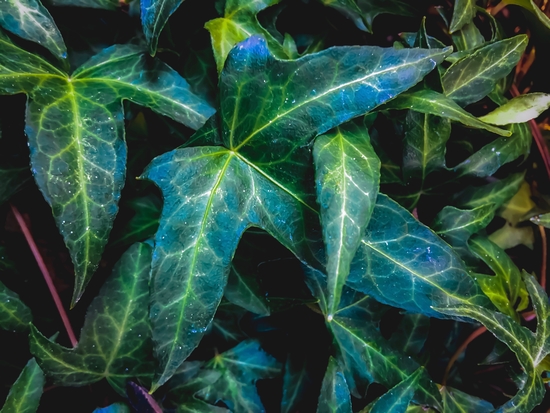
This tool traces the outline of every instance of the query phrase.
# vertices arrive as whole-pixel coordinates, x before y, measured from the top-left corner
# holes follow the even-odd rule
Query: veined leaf
[[[389,412],[394,413],[405,413],[411,400],[412,400],[417,386],[424,373],[423,368],[419,368],[418,370],[400,383],[395,386],[377,400],[368,411],[370,413],[385,413]]]
[[[73,305],[78,301],[97,266],[118,209],[117,204],[124,181],[126,156],[121,99],[129,99],[197,129],[215,110],[190,92],[188,83],[169,67],[159,61],[149,62],[138,47],[132,46],[113,46],[94,57],[69,76],[39,57],[17,47],[5,35],[0,35],[0,94],[27,93],[30,99],[27,108],[26,132],[29,138],[32,169],[37,183],[47,201],[51,205],[56,222],[70,252],[75,267],[76,279],[73,297]]]
[[[224,293],[225,297],[231,302],[255,314],[266,316],[270,314],[269,305],[264,296],[261,292],[255,276],[241,271],[237,267],[233,262],[229,275]]]
[[[455,0],[454,5],[454,9],[452,18],[451,23],[449,29],[450,33],[454,33],[457,31],[462,29],[464,25],[472,23],[474,17],[476,13],[476,0]]]
[[[48,49],[55,56],[66,64],[67,50],[60,32],[48,10],[43,6],[39,0],[8,0],[0,3],[0,26],[9,31],[27,40],[36,42]]]
[[[364,232],[369,222],[377,198],[380,181],[380,162],[371,144],[367,130],[350,122],[316,138],[313,151],[313,156],[316,172],[317,200],[320,206],[320,213],[327,258],[328,317],[330,318],[338,308],[343,287],[349,273],[351,262],[359,246]]]
[[[1,169],[0,167],[0,205],[8,201],[22,186],[28,182],[31,177],[28,168],[19,168]]]
[[[510,136],[511,132],[482,122],[463,109],[451,99],[440,93],[427,89],[418,89],[414,91],[409,91],[401,94],[379,109],[410,109],[414,111],[437,116],[441,116],[447,119],[461,123],[472,128],[483,129],[502,136]]]
[[[415,16],[415,9],[408,3],[404,1],[396,0],[390,2],[383,0],[319,0],[326,6],[334,8],[353,21],[356,26],[361,30],[371,33],[374,19],[381,14],[389,14],[407,16]]]
[[[478,187],[469,187],[455,196],[455,204],[459,207],[473,209],[488,204],[492,204],[495,211],[517,193],[521,186],[524,180],[524,173],[518,173],[512,174],[506,178]]]
[[[446,72],[442,78],[443,88],[446,95],[462,106],[477,102],[491,92],[499,79],[503,78],[515,67],[525,50],[529,38],[524,35],[519,35],[509,39],[498,41],[481,48],[452,65]]]
[[[410,356],[417,356],[421,351],[427,339],[430,328],[430,318],[420,314],[405,314],[399,324],[396,331],[392,335],[389,341],[393,346],[396,349]]]
[[[550,29],[550,19],[539,7],[533,0],[503,0],[504,3],[510,5],[517,5],[525,9],[533,14],[546,28]]]
[[[34,413],[37,411],[42,394],[45,381],[44,374],[33,357],[27,364],[16,381],[11,388],[5,403],[0,413]]]
[[[546,228],[550,228],[550,213],[545,213],[547,214],[543,214],[530,218],[530,221],[538,225],[544,226]]]
[[[533,358],[535,367],[540,365],[545,357],[550,353],[550,306],[547,294],[533,276],[523,271],[522,275],[530,297],[534,309],[537,317],[537,327],[535,335],[535,340]]]
[[[352,408],[350,392],[345,379],[344,375],[341,370],[337,360],[330,356],[326,372],[321,387],[321,391],[318,403],[317,413],[352,413]]]
[[[550,95],[543,93],[531,93],[518,96],[509,101],[488,114],[479,118],[484,122],[496,125],[503,125],[526,122],[539,116],[539,115],[550,107]]]
[[[373,47],[336,47],[292,61],[276,60],[269,51],[265,39],[253,36],[235,47],[229,55],[220,79],[220,101],[219,122],[211,121],[198,134],[215,141],[216,128],[224,147],[198,147],[179,149],[156,158],[143,175],[161,187],[165,201],[156,243],[153,265],[153,287],[151,311],[157,355],[160,365],[159,376],[153,390],[170,378],[174,371],[197,345],[213,317],[223,292],[232,257],[242,233],[250,226],[257,226],[267,231],[305,262],[311,255],[305,228],[314,229],[317,218],[314,200],[306,179],[311,167],[310,142],[314,137],[372,109],[415,84],[445,56],[448,50],[398,50]]]
[[[283,380],[283,393],[281,403],[281,413],[291,413],[297,411],[301,398],[311,385],[312,379],[309,371],[308,370],[308,357],[300,357],[299,362],[290,355],[288,356],[285,366]]]
[[[485,39],[477,27],[473,22],[469,22],[464,25],[459,31],[455,32],[452,36],[453,41],[458,51],[449,57],[458,55],[462,52],[470,51],[484,44],[485,43]]]
[[[90,306],[88,310],[78,345],[71,350],[47,339],[33,326],[31,330],[31,350],[48,376],[57,384],[64,386],[82,386],[106,378],[118,392],[125,395],[125,381],[131,378],[138,377],[145,380],[150,379],[154,368],[149,356],[152,349],[150,337],[151,331],[148,319],[149,276],[152,249],[148,244],[138,243],[129,248],[115,266],[112,274]]]
[[[26,331],[29,327],[29,323],[32,322],[32,315],[30,309],[22,302],[17,294],[6,287],[0,281],[0,329],[18,331]]]
[[[103,408],[98,408],[93,411],[93,413],[131,413],[130,409],[126,404],[122,403],[115,403]]]
[[[144,36],[147,42],[150,54],[154,56],[157,50],[158,39],[170,16],[177,10],[184,0],[140,0],[141,19]]]
[[[444,409],[444,413],[463,413],[467,412],[486,413],[490,413],[494,411],[494,408],[492,404],[486,401],[470,395],[454,388],[444,387],[440,391],[442,396]]]

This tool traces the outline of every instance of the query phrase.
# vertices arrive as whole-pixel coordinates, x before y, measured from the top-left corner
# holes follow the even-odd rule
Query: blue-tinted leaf
[[[3,407],[0,411],[0,413],[34,413],[37,411],[45,382],[44,374],[33,357],[27,364],[14,384],[13,384]]]
[[[312,379],[309,372],[307,356],[298,363],[290,354],[286,361],[283,382],[283,391],[281,405],[281,413],[289,413],[297,411],[300,402],[305,393],[312,383]]]
[[[332,357],[330,357],[324,378],[321,386],[321,390],[318,403],[317,413],[352,413],[352,409],[350,392],[343,374],[337,360]]]
[[[103,408],[99,408],[95,409],[93,413],[131,413],[130,409],[127,404],[121,403],[115,403]]]
[[[154,56],[157,50],[158,39],[170,16],[174,13],[184,0],[140,0],[141,18],[143,32],[148,45],[150,54]]]
[[[430,327],[430,318],[421,314],[405,314],[399,324],[396,331],[392,335],[389,341],[393,346],[395,348],[406,354],[413,356],[417,356],[423,348],[429,333]]]
[[[385,413],[389,412],[394,413],[405,413],[414,395],[417,386],[424,373],[423,368],[420,368],[407,378],[395,386],[377,400],[369,411],[369,413]]]
[[[463,413],[467,412],[484,413],[489,413],[494,411],[494,408],[492,404],[486,401],[470,395],[454,388],[444,387],[441,390],[442,400],[443,398],[444,413]]]
[[[455,203],[458,207],[471,209],[490,204],[493,205],[494,210],[496,210],[517,193],[524,181],[524,173],[516,173],[498,181],[494,181],[485,185],[477,187],[469,187],[455,195]]]

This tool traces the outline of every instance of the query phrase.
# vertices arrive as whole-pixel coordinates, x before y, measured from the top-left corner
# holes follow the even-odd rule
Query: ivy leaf
[[[393,347],[406,354],[413,356],[418,355],[424,347],[430,328],[430,318],[421,314],[405,314],[399,324],[396,331],[392,335],[389,341]]]
[[[356,26],[361,30],[372,33],[372,25],[375,18],[381,14],[388,14],[406,16],[415,16],[415,10],[406,1],[394,0],[390,2],[383,0],[319,0],[325,5],[334,8],[353,21]]]
[[[451,248],[429,229],[415,219],[409,212],[385,195],[380,194],[369,225],[363,237],[361,246],[353,261],[347,285],[366,294],[371,295],[379,301],[412,312],[438,318],[443,316],[432,309],[435,306],[445,305],[455,302],[474,303],[491,307],[490,303],[465,270],[461,260]]]
[[[448,51],[415,49],[407,50],[384,49],[376,47],[335,47],[291,61],[276,60],[269,51],[266,41],[259,37],[253,36],[235,47],[229,55],[220,79],[220,103],[219,120],[209,121],[198,135],[215,141],[216,132],[224,147],[196,147],[179,149],[156,158],[144,173],[145,177],[155,182],[163,192],[165,201],[156,243],[153,266],[153,287],[151,311],[157,358],[160,363],[159,376],[152,390],[163,384],[197,345],[212,319],[222,295],[233,254],[245,229],[254,226],[264,229],[302,260],[313,260],[305,228],[315,228],[317,217],[313,196],[306,180],[311,167],[310,143],[314,136],[325,132],[352,118],[365,113],[416,83],[442,60]]]
[[[443,88],[446,95],[462,106],[477,102],[492,91],[498,80],[506,76],[516,66],[524,52],[529,38],[523,34],[508,39],[495,42],[480,48],[454,64],[447,70],[442,78]]]
[[[32,315],[30,309],[22,302],[17,294],[6,287],[0,281],[0,329],[16,331],[26,331],[29,327],[29,323],[32,322]]]
[[[494,210],[498,209],[502,205],[516,194],[520,188],[524,180],[524,173],[515,173],[501,180],[492,182],[488,184],[478,187],[469,187],[455,196],[455,203],[458,207],[467,208],[475,208],[489,204],[493,205]]]
[[[410,109],[421,113],[444,117],[450,120],[461,123],[472,128],[483,129],[502,136],[510,136],[512,132],[495,127],[481,121],[463,109],[451,99],[440,93],[427,89],[417,89],[419,90],[404,92],[379,109]]]
[[[476,14],[476,4],[475,0],[455,0],[454,6],[454,10],[451,22],[449,29],[450,33],[454,33],[457,31],[462,29],[464,25],[471,23]]]
[[[270,314],[269,304],[260,290],[259,285],[255,276],[241,271],[239,269],[234,261],[231,266],[231,269],[228,278],[226,288],[224,292],[225,297],[231,302],[255,314],[266,316]]]
[[[414,395],[415,389],[419,384],[420,379],[422,378],[424,373],[423,368],[419,368],[418,370],[400,383],[395,386],[379,398],[372,406],[368,413],[384,413],[388,412],[397,413],[405,413]]]
[[[30,177],[28,168],[14,168],[4,169],[0,168],[0,205],[6,202],[29,181]]]
[[[51,53],[63,62],[67,67],[67,50],[61,34],[48,10],[43,6],[39,0],[9,0],[0,3],[0,26],[24,39],[36,42],[48,49]]]
[[[265,411],[258,394],[255,384],[257,380],[277,377],[281,374],[282,366],[277,360],[263,351],[257,341],[249,340],[242,342],[232,349],[214,357],[205,367],[222,373],[220,378],[210,386],[198,393],[199,397],[213,404],[223,401],[231,411],[240,411],[261,412]]]
[[[47,339],[32,325],[30,341],[31,351],[47,374],[57,384],[63,386],[82,386],[106,378],[119,393],[125,394],[125,380],[132,378],[150,379],[153,368],[149,355],[151,351],[150,330],[148,315],[149,275],[152,249],[148,244],[138,243],[129,248],[115,266],[112,274],[88,309],[78,345],[72,349],[65,348]]]
[[[487,227],[494,217],[494,208],[492,204],[486,204],[470,210],[463,210],[450,206],[444,207],[435,218],[431,228],[451,246],[465,262],[468,265],[475,264],[478,260],[470,251],[467,244],[469,238],[474,234]]]
[[[320,213],[327,258],[328,317],[337,310],[343,287],[349,273],[351,262],[359,246],[363,234],[369,222],[377,198],[380,179],[380,162],[372,146],[366,129],[350,122],[316,138],[314,146],[313,155],[316,172],[317,200],[320,206]]]
[[[484,122],[496,125],[503,125],[526,122],[537,117],[550,107],[550,95],[543,93],[531,93],[518,96],[507,102],[488,114],[479,118]]]
[[[467,23],[459,30],[452,35],[453,42],[457,48],[458,52],[452,55],[457,55],[461,52],[471,51],[473,49],[477,48],[485,43],[485,39],[477,27],[473,22]],[[474,10],[475,8],[475,1],[474,3]]]
[[[76,279],[73,297],[73,305],[78,301],[97,266],[118,209],[117,204],[124,181],[126,156],[121,99],[129,99],[197,129],[215,111],[191,92],[186,81],[161,61],[149,61],[137,46],[113,46],[94,57],[69,76],[40,57],[18,48],[5,35],[0,35],[0,94],[26,93],[29,97],[26,130],[29,140],[32,169],[37,183],[47,201],[51,205],[56,222],[70,252],[75,268]]]
[[[332,357],[330,357],[324,378],[321,386],[321,390],[318,403],[317,413],[352,413],[352,408],[350,392],[345,379],[344,375],[341,370],[337,360]]]
[[[467,412],[486,413],[490,413],[494,411],[494,408],[492,404],[486,401],[470,395],[459,390],[445,386],[440,391],[442,396],[444,409],[444,413],[462,413]]]
[[[98,408],[93,411],[93,413],[131,413],[130,409],[126,404],[122,403],[115,403],[103,408]]]
[[[33,357],[23,369],[17,380],[12,386],[10,390],[5,403],[0,413],[34,413],[37,411],[45,382],[44,374]]]
[[[140,0],[141,20],[144,35],[149,49],[149,53],[153,56],[156,54],[158,41],[160,35],[170,16],[177,10],[184,0]]]

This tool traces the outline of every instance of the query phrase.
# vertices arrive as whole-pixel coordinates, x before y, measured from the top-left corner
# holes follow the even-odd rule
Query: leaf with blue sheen
[[[0,205],[6,202],[28,182],[31,177],[28,168],[0,168]]]
[[[446,95],[462,106],[477,102],[492,91],[499,80],[509,74],[512,69],[516,66],[524,52],[529,38],[524,35],[519,35],[509,39],[498,41],[482,47],[455,63],[447,70],[442,78],[443,88]]]
[[[17,294],[6,287],[5,285],[0,282],[0,329],[14,331],[24,331],[28,330],[30,321],[32,323],[32,315],[30,309],[22,302]]]
[[[43,6],[39,0],[7,0],[0,3],[0,26],[9,31],[27,40],[34,41],[48,49],[52,54],[66,64],[67,50],[61,34],[48,10]]]
[[[443,58],[448,50],[398,50],[373,47],[335,47],[291,61],[278,60],[270,53],[266,41],[254,35],[235,47],[229,55],[220,78],[220,103],[219,118],[208,122],[197,134],[215,142],[218,135],[225,146],[181,148],[156,158],[143,175],[157,184],[163,192],[165,201],[160,226],[155,239],[156,245],[153,263],[153,286],[151,311],[159,370],[154,389],[164,383],[198,344],[211,321],[222,296],[233,255],[243,232],[250,226],[263,228],[304,261],[312,258],[306,230],[314,229],[318,220],[314,197],[308,180],[311,169],[310,143],[314,137],[372,109],[415,84]]]
[[[347,285],[373,297],[383,303],[415,313],[419,313],[432,317],[442,318],[442,314],[433,310],[433,306],[442,306],[457,302],[491,306],[489,301],[466,271],[462,261],[449,245],[444,242],[431,230],[422,224],[407,211],[385,195],[380,194],[368,227],[363,237],[361,246],[353,261]]]
[[[359,246],[363,234],[369,222],[377,198],[380,181],[380,162],[370,142],[368,132],[365,127],[350,122],[316,138],[313,150],[313,158],[315,167],[317,194],[327,258],[326,270],[327,274],[328,302],[329,316],[337,310],[340,300],[342,290],[350,270],[350,264]]]
[[[405,314],[399,324],[396,331],[392,335],[389,341],[392,346],[404,353],[412,356],[416,356],[421,352],[428,337],[430,326],[430,318],[420,314]]]
[[[255,385],[257,380],[275,378],[280,376],[282,371],[281,363],[261,349],[259,342],[252,340],[242,342],[235,347],[221,354],[217,355],[207,363],[205,367],[221,373],[220,378],[212,384],[198,393],[199,397],[213,404],[222,401],[232,411],[241,411],[260,412],[265,411]]]
[[[452,18],[449,29],[450,33],[453,33],[463,28],[463,26],[467,24],[472,22],[476,14],[476,0],[455,0],[454,5],[454,9]]]
[[[467,265],[475,264],[478,260],[471,252],[467,244],[469,237],[487,227],[494,217],[495,210],[492,204],[486,204],[469,210],[465,209],[459,209],[452,206],[446,206],[439,212],[431,226],[432,230],[446,241],[454,250],[464,260]]]
[[[100,9],[109,10],[117,10],[121,3],[117,0],[52,0],[51,4],[55,6],[81,7],[88,8]]]
[[[368,413],[385,413],[389,412],[394,413],[405,413],[414,395],[416,387],[418,386],[420,381],[425,373],[422,368],[420,368],[403,381],[392,388],[378,399],[374,403]]]
[[[464,413],[468,412],[485,413],[490,413],[494,411],[494,406],[490,403],[477,397],[468,394],[456,389],[445,386],[441,389],[441,393],[443,401],[444,411],[446,413]]]
[[[518,96],[507,102],[490,113],[479,118],[484,122],[496,125],[505,125],[525,122],[536,118],[550,107],[550,95],[543,93],[531,93]]]
[[[505,178],[500,180],[491,182],[485,185],[474,187],[469,187],[455,195],[454,204],[459,207],[471,209],[492,203],[494,210],[496,210],[514,196],[518,191],[524,181],[524,173],[512,174]]]
[[[26,130],[29,140],[32,170],[36,181],[46,200],[51,205],[55,220],[69,250],[75,267],[76,278],[73,296],[73,305],[77,302],[97,267],[118,209],[118,201],[125,177],[126,149],[124,138],[122,99],[129,99],[194,128],[199,128],[215,110],[192,93],[186,81],[162,62],[148,60],[139,47],[127,45],[110,47],[92,58],[70,75],[56,68],[40,57],[21,49],[4,36],[0,34],[0,94],[26,93],[30,99],[27,105]]]
[[[156,54],[158,42],[158,39],[170,16],[177,10],[184,0],[140,0],[141,20],[143,31],[148,47],[149,51],[152,56]]]
[[[121,403],[115,403],[103,408],[98,408],[93,411],[93,413],[131,413],[130,409],[127,404]]]
[[[152,350],[151,331],[148,318],[149,277],[152,248],[146,243],[137,243],[128,249],[117,263],[110,278],[106,282],[88,309],[77,347],[70,349],[61,346],[43,336],[33,325],[31,329],[31,351],[45,372],[56,384],[64,386],[83,386],[106,378],[119,393],[125,394],[125,381],[135,377],[149,381],[155,368],[149,356]]]
[[[34,413],[37,411],[45,382],[44,374],[33,357],[23,369],[17,380],[12,386],[3,407],[0,411],[0,413]]]
[[[330,357],[322,384],[318,402],[317,413],[352,413],[352,408],[350,391],[347,385],[345,377],[339,365],[338,361],[334,358]]]
[[[232,263],[224,294],[229,301],[255,314],[266,316],[270,314],[269,304],[261,290],[255,275],[241,271],[235,262]]]

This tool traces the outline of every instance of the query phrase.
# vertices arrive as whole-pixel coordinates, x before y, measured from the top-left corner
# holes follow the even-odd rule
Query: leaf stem
[[[9,204],[13,213],[22,231],[34,257],[40,269],[48,287],[64,326],[70,341],[73,347],[76,347],[78,343],[68,317],[58,293],[54,285],[53,281],[35,242],[30,231],[18,209],[13,204]]]
[[[446,386],[447,379],[451,369],[454,364],[458,358],[471,342],[481,335],[487,331],[486,327],[482,326],[477,329],[473,332],[470,335],[461,345],[456,351],[451,358],[448,363],[446,367],[442,381],[442,387]]]

